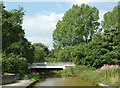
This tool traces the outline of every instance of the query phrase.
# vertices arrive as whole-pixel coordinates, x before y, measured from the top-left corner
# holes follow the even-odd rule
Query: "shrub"
[[[2,60],[2,65],[3,69],[2,67],[3,74],[4,72],[13,73],[18,73],[22,74],[25,73],[26,70],[28,65],[26,58],[24,58],[18,55],[10,54],[11,55],[7,58],[8,57],[4,57]]]
[[[32,80],[39,80],[40,76],[36,73],[31,73],[33,74],[28,74],[28,78]]]

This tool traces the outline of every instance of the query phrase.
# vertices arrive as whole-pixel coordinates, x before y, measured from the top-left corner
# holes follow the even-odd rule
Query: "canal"
[[[36,84],[35,85],[33,88],[38,88],[39,87],[40,88],[41,85],[41,87],[45,86],[45,88],[49,88],[51,86],[96,86],[84,80],[82,80],[78,77],[69,77],[67,78],[41,78],[39,82]]]

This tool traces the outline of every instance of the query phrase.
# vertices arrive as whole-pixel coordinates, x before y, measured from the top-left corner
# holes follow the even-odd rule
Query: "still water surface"
[[[37,86],[41,87],[39,86],[96,86],[92,84],[91,84],[84,80],[79,79],[81,78],[76,77],[73,77],[69,78],[42,78],[39,83],[36,84],[34,88],[37,88]],[[48,87],[48,88],[49,88],[50,87]]]

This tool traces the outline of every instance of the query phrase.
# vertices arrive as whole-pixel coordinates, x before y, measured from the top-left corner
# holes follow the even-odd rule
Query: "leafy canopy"
[[[10,11],[5,10],[5,6],[2,4],[0,4],[2,8],[2,52],[6,54],[6,56],[9,54],[13,53],[13,54],[17,55],[21,55],[21,56],[26,58],[28,62],[28,63],[32,63],[34,61],[32,60],[34,48],[31,44],[25,37],[25,33],[23,29],[22,28],[22,23],[24,14],[23,7],[19,7],[18,9],[14,9]]]
[[[56,28],[53,33],[54,48],[60,48],[62,49],[72,45],[73,46],[77,44],[81,44],[79,43],[83,42],[87,43],[92,40],[94,34],[97,30],[99,25],[98,21],[99,17],[99,12],[97,8],[96,7],[92,7],[88,5],[82,4],[81,6],[75,5],[73,5],[73,7],[65,13],[65,14],[62,20],[61,21],[59,20],[56,26]]]

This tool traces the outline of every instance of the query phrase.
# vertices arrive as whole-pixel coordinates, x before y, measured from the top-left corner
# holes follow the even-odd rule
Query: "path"
[[[2,88],[25,88],[30,85],[30,84],[34,82],[35,81],[30,81],[27,77],[26,75],[25,79],[21,80],[19,80],[15,83],[9,84],[2,86]]]

